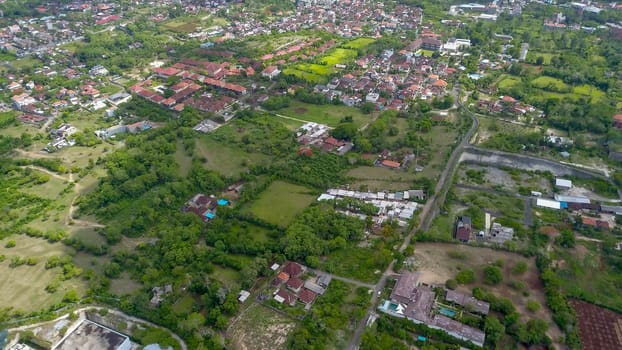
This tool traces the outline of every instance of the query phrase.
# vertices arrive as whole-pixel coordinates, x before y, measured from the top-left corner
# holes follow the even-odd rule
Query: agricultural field
[[[286,348],[286,343],[289,335],[297,324],[289,318],[258,304],[254,303],[241,313],[230,326],[227,331],[227,340],[233,349],[240,350],[255,350],[272,349],[277,350]]]
[[[510,299],[520,314],[523,322],[529,319],[538,319],[545,320],[550,326],[548,334],[554,340],[561,336],[561,332],[553,322],[550,310],[546,307],[546,303],[543,286],[536,267],[534,258],[526,258],[517,254],[485,248],[439,243],[417,243],[415,247],[414,266],[421,275],[421,280],[427,283],[436,284],[443,284],[449,279],[455,279],[458,274],[469,275],[464,271],[472,271],[472,282],[458,284],[457,291],[470,295],[473,287],[479,287],[488,290],[498,297],[504,297]],[[484,284],[483,269],[490,264],[500,265],[503,277],[502,281],[496,285]],[[541,307],[536,311],[529,311],[526,304],[530,301],[537,302]],[[521,269],[515,267],[523,265]]]
[[[275,181],[264,191],[256,201],[252,203],[248,209],[251,213],[260,219],[275,225],[283,227],[287,227],[297,214],[301,213],[308,205],[315,201],[316,197],[315,193],[308,188],[281,181]]]
[[[576,86],[572,88],[572,93],[575,94],[583,96],[587,96],[591,98],[593,103],[594,102],[595,102],[601,99],[601,98],[605,96],[605,92],[591,85],[587,84],[583,84],[583,85]]]
[[[325,124],[331,127],[334,127],[340,124],[342,119],[347,116],[351,116],[354,124],[359,127],[362,126],[371,120],[371,116],[365,115],[358,109],[342,105],[334,105],[330,104],[324,105],[319,105],[309,104],[295,100],[291,100],[289,107],[277,111],[277,113],[301,120]]]
[[[622,348],[622,334],[619,333],[622,326],[622,315],[616,313],[610,310],[579,300],[574,299],[569,301],[575,310],[577,316],[579,332],[582,344],[584,350],[616,350]]]
[[[43,239],[30,237],[23,235],[12,235],[7,238],[0,240],[1,254],[5,259],[0,265],[0,273],[4,282],[0,284],[0,308],[9,307],[27,312],[45,309],[61,301],[66,293],[71,290],[75,290],[80,297],[85,293],[88,282],[80,278],[74,278],[58,284],[58,289],[52,293],[47,292],[45,288],[59,278],[62,273],[58,268],[52,269],[45,269],[46,260],[54,256],[75,255],[74,249],[67,247],[60,243],[51,244]],[[33,266],[26,264],[14,267],[10,266],[12,259],[19,257],[25,259],[32,258],[35,263]],[[15,241],[15,246],[11,248],[6,248],[8,241]],[[77,267],[84,269],[89,268],[88,264]]]
[[[312,83],[317,83],[326,82],[329,75],[335,71],[335,64],[345,64],[351,61],[357,57],[357,51],[352,49],[338,48],[334,48],[327,54],[317,59],[320,64],[312,63],[297,63],[283,70],[283,73],[287,75],[293,75]]]
[[[531,63],[535,63],[539,56],[543,58],[543,64],[546,65],[550,65],[551,63],[551,59],[558,56],[557,54],[544,52],[530,51],[529,51],[527,56],[526,61]]]

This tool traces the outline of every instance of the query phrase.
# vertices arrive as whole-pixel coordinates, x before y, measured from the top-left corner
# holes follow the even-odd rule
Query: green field
[[[323,76],[308,72],[292,68],[286,68],[283,70],[283,74],[295,76],[306,81],[310,83],[323,83],[327,81],[327,78]]]
[[[207,160],[205,167],[226,176],[236,176],[247,169],[249,165],[259,164],[267,160],[267,156],[257,153],[248,153],[241,149],[234,146],[223,145],[222,143],[212,138],[210,134],[198,138],[196,142],[196,149],[197,155],[205,157]]]
[[[189,33],[193,31],[197,28],[197,19],[193,18],[176,18],[163,24],[163,27],[170,30],[181,33]]]
[[[588,96],[592,98],[593,102],[600,100],[601,98],[605,96],[605,93],[601,90],[591,85],[587,84],[577,86],[573,87],[572,91],[575,95],[576,94],[584,96]]]
[[[377,246],[370,248],[363,248],[354,246],[351,246],[331,252],[328,256],[327,262],[321,268],[337,275],[352,278],[363,282],[376,283],[380,277],[381,271],[384,271],[392,259],[391,252],[383,247]]]
[[[60,269],[45,269],[45,264],[48,258],[53,256],[74,255],[74,250],[59,243],[51,244],[42,239],[29,237],[24,235],[20,236],[14,235],[0,241],[1,255],[6,255],[6,260],[0,263],[0,275],[3,281],[0,285],[0,308],[11,307],[28,312],[47,308],[53,304],[60,302],[66,292],[72,289],[77,291],[80,296],[84,294],[88,282],[80,278],[76,278],[60,283],[57,291],[53,293],[45,292],[45,287],[60,276]],[[24,265],[13,268],[9,267],[12,257],[35,258],[39,261],[33,266]],[[12,248],[5,248],[7,240],[16,240],[16,246]],[[89,266],[78,266],[84,269]]]
[[[419,50],[417,53],[422,55],[426,57],[432,57],[432,56],[434,53],[434,51],[429,50],[425,50],[421,49],[423,50]]]
[[[178,140],[175,155],[175,159],[179,167],[179,172],[181,176],[185,177],[188,173],[192,165],[192,159],[187,153],[184,149],[184,146],[181,140]]]
[[[538,57],[542,57],[543,59],[543,63],[544,65],[548,65],[551,63],[551,59],[554,57],[558,56],[558,55],[550,53],[540,52],[529,52],[527,57],[527,61],[533,63],[535,63]]]
[[[352,40],[344,45],[342,46],[346,48],[357,49],[359,49],[364,48],[375,42],[375,39],[371,38],[363,37]]]
[[[307,72],[309,72],[315,75],[327,75],[331,73],[331,68],[327,65],[311,64],[305,63],[301,63],[296,65],[296,69]]]
[[[327,64],[329,66],[333,66],[337,64],[344,64],[357,57],[357,51],[349,49],[335,48],[328,54],[320,59],[320,62]]]
[[[505,78],[501,80],[498,84],[498,88],[501,89],[507,89],[521,83],[521,81],[519,77],[511,76],[505,76]]]
[[[359,127],[370,121],[370,116],[364,114],[358,109],[342,105],[331,105],[333,104],[319,105],[309,104],[298,101],[292,101],[289,107],[279,110],[277,114],[281,114],[298,119],[325,124],[332,127],[339,125],[342,119],[347,116],[352,116],[353,123]]]
[[[283,227],[287,227],[294,217],[315,200],[316,196],[308,188],[281,181],[275,181],[270,185],[250,207],[250,213],[265,221]]]
[[[551,91],[564,92],[570,91],[570,87],[561,80],[559,79],[546,76],[541,76],[531,81],[532,86],[534,87]]]

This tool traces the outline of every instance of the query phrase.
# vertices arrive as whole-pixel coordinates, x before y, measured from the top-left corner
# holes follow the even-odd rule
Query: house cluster
[[[377,110],[403,110],[407,108],[410,101],[418,99],[427,100],[446,95],[448,86],[447,79],[456,74],[456,69],[448,66],[435,59],[423,56],[419,51],[422,47],[420,40],[416,40],[406,48],[397,52],[387,50],[377,56],[371,55],[363,56],[355,61],[355,69],[339,77],[334,78],[326,84],[319,84],[314,87],[314,92],[324,94],[329,101],[338,100],[348,106],[356,106],[365,103],[372,103]]]
[[[229,96],[223,95],[223,93],[230,93],[236,95],[242,95],[247,93],[247,88],[237,84],[227,82],[223,79],[228,76],[237,75],[251,76],[255,74],[255,70],[251,67],[243,68],[241,66],[228,63],[218,63],[206,61],[198,61],[186,59],[166,68],[154,68],[152,77],[134,85],[129,89],[135,94],[152,102],[173,110],[179,112],[187,105],[192,106],[203,112],[219,113],[226,117],[223,112],[232,106],[237,100]],[[170,79],[176,82],[167,88],[163,85],[154,85],[156,78],[165,83]],[[201,93],[201,91],[210,87],[214,93]]]
[[[381,2],[358,0],[344,1],[299,1],[297,9],[286,13],[278,12],[272,21],[261,20],[249,10],[243,10],[233,15],[228,24],[224,26],[192,33],[193,37],[216,36],[220,38],[231,38],[270,34],[274,32],[280,33],[297,32],[301,30],[319,29],[345,37],[363,36],[379,36],[386,33],[397,33],[414,28],[421,22],[422,10],[413,6],[397,5],[390,10],[385,10],[385,5]]]
[[[312,122],[308,122],[300,127],[296,133],[297,141],[304,146],[315,146],[326,152],[333,152],[339,155],[343,155],[350,151],[355,145],[351,142],[337,139],[329,135],[330,128],[326,125]]]
[[[573,186],[572,181],[560,178],[556,178],[555,184],[556,188],[560,189],[562,193],[555,194],[553,198],[543,198],[540,193],[532,193],[536,198],[536,206],[538,207],[557,210],[566,209],[580,216],[582,225],[605,230],[609,230],[616,225],[615,220],[616,216],[622,215],[622,206],[606,205],[594,202],[587,197],[581,195],[563,194],[566,190],[566,194]]]
[[[72,139],[71,136],[78,132],[78,129],[71,125],[66,123],[62,123],[58,128],[51,129],[49,135],[52,140],[47,145],[44,150],[50,153],[54,152],[65,147],[71,146],[75,145],[75,140]]]
[[[324,201],[341,200],[345,198],[355,199],[374,206],[377,210],[373,217],[374,224],[380,225],[387,220],[395,220],[400,226],[406,226],[414,214],[419,204],[413,200],[425,201],[425,194],[423,190],[413,190],[393,192],[364,192],[333,188],[320,195],[317,200]],[[357,208],[352,207],[347,210],[343,211],[345,214],[358,216],[362,219],[366,219],[366,215],[358,212]]]
[[[331,282],[331,276],[326,274],[322,274],[308,278],[304,281],[302,276],[305,271],[304,267],[294,262],[288,262],[278,273],[278,274],[272,281],[269,288],[273,290],[273,299],[278,303],[294,306],[298,300],[305,305],[305,309],[309,309],[318,296],[323,295]],[[278,264],[274,264],[272,267],[273,270],[279,270]]]
[[[541,117],[545,116],[543,111],[537,109],[533,106],[522,102],[510,96],[500,96],[497,100],[487,99],[480,99],[477,106],[480,111],[491,114],[504,114],[519,117],[530,115]]]
[[[216,217],[217,209],[220,207],[225,207],[231,205],[228,199],[218,198],[213,195],[208,196],[200,193],[191,198],[189,201],[187,201],[182,209],[185,212],[191,212],[198,216],[203,222],[208,222]]]
[[[417,324],[424,324],[431,328],[441,330],[454,337],[465,341],[469,341],[481,348],[485,341],[485,333],[481,330],[459,322],[454,318],[460,313],[469,313],[475,317],[483,317],[489,313],[490,308],[489,304],[469,296],[450,290],[446,290],[443,300],[438,301],[434,289],[420,280],[420,274],[407,272],[400,275],[395,286],[392,291],[390,298],[379,305],[379,310],[396,317],[405,318]]]
[[[463,216],[459,217],[456,224],[455,235],[456,239],[462,242],[467,243],[474,240],[493,243],[500,244],[513,240],[514,236],[514,228],[504,226],[497,222],[492,222],[490,213],[485,213],[485,227],[481,230],[476,232],[472,225],[472,221],[470,216]]]
[[[59,45],[73,41],[80,40],[82,31],[79,23],[67,21],[62,14],[55,16],[51,15],[38,18],[21,18],[10,24],[0,29],[0,48],[8,51],[15,52],[18,57],[45,52]]]

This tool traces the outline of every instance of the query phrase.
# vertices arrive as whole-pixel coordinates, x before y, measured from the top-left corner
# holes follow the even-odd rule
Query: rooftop
[[[86,349],[109,350],[114,350],[121,349],[121,346],[130,341],[128,337],[101,325],[85,319],[78,327],[63,340],[60,344],[53,348],[53,350],[82,350]]]

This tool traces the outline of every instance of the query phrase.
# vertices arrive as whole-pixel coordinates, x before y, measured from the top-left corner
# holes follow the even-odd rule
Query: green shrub
[[[455,279],[458,284],[466,284],[473,283],[475,280],[475,274],[473,270],[465,270],[461,271],[457,274]]]
[[[456,280],[452,279],[448,279],[445,284],[448,289],[454,290],[456,289],[458,284]]]
[[[484,270],[484,281],[485,283],[495,285],[493,284],[498,284],[503,281],[503,276],[502,272],[500,268],[494,265],[488,265]]]
[[[515,274],[519,275],[524,273],[526,272],[528,268],[528,264],[527,263],[523,261],[518,261],[512,268],[512,273]]]
[[[541,306],[537,301],[533,300],[530,300],[527,302],[526,309],[533,313],[537,312],[540,310]]]

